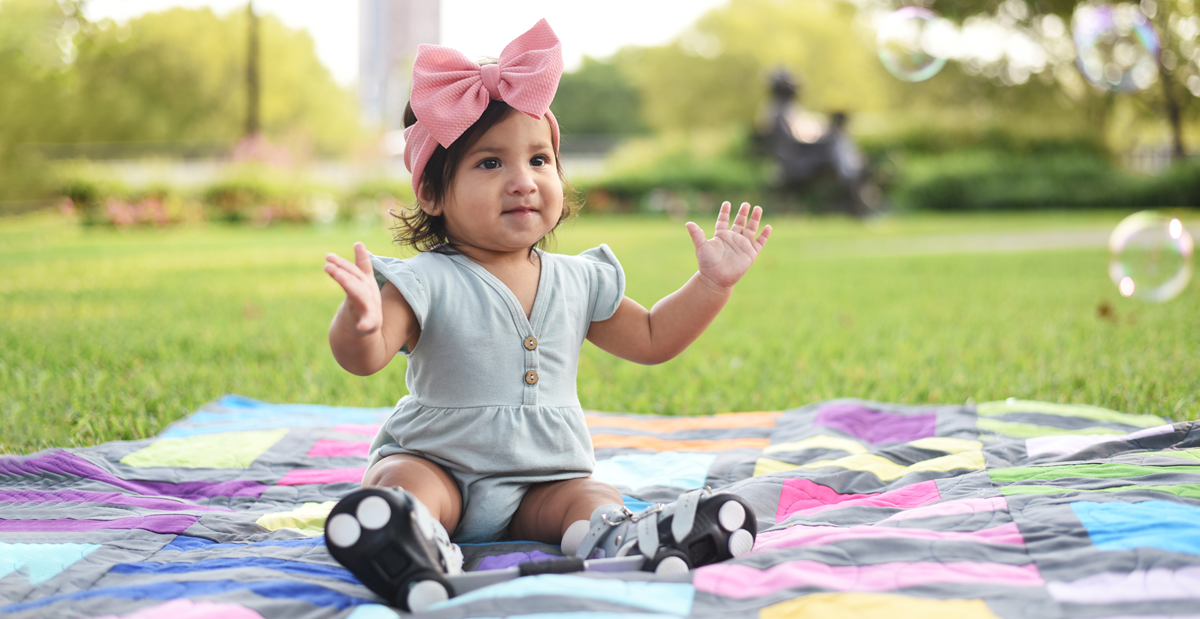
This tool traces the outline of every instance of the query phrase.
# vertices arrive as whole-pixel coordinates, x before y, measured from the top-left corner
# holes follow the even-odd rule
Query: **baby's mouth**
[[[503,211],[502,214],[521,215],[529,214],[533,214],[538,212],[538,208],[531,206],[523,206]]]

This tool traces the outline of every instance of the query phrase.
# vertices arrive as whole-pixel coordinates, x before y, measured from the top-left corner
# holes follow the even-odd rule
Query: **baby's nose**
[[[524,195],[536,192],[537,188],[533,175],[529,170],[516,170],[509,181],[509,192],[518,195]]]

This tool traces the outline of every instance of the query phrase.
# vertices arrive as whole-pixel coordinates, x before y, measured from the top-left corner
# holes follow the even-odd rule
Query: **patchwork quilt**
[[[673,616],[771,618],[797,616],[1006,618],[1200,616],[1200,422],[1177,423],[1093,407],[1013,400],[961,406],[903,406],[856,400],[836,400],[779,412],[734,413],[705,417],[659,417],[594,413],[586,416],[598,458],[594,476],[618,486],[633,511],[705,485],[742,494],[756,509],[760,534],[752,553],[671,579],[644,573],[529,576],[479,590],[436,605],[421,615],[436,618],[497,617],[637,618]],[[322,535],[324,519],[337,500],[359,486],[370,439],[391,410],[276,404],[226,395],[152,439],[0,458],[0,616],[200,619],[318,618],[389,619],[398,616],[329,556]],[[515,542],[464,546],[469,569],[494,569],[560,554],[554,545]]]

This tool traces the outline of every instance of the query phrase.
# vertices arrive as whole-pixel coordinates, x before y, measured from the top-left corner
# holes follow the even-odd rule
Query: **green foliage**
[[[751,155],[750,136],[734,130],[715,130],[662,134],[652,137],[630,140],[612,155],[613,171],[598,183],[616,192],[641,193],[657,188],[690,189],[705,191],[717,189],[747,189],[760,187],[764,184],[765,172],[762,162]]]
[[[1169,304],[1148,304],[1120,297],[1105,272],[1109,254],[1104,246],[1011,253],[961,253],[995,236],[1099,231],[1102,238],[1127,211],[887,218],[864,225],[844,219],[782,218],[767,212],[774,231],[770,244],[714,324],[680,358],[652,368],[625,362],[584,344],[577,387],[583,406],[596,410],[683,415],[752,410],[780,410],[830,398],[853,397],[918,404],[1025,398],[1090,404],[1183,420],[1197,417],[1200,331],[1181,327],[1194,321],[1200,292],[1195,285]],[[346,255],[356,240],[382,255],[396,255],[387,230],[354,226],[249,228],[226,226],[115,229],[73,226],[59,216],[0,219],[0,447],[4,453],[150,437],[206,402],[231,392],[272,401],[388,407],[404,394],[405,359],[398,357],[378,375],[360,379],[340,369],[329,353],[326,330],[343,294],[320,269],[326,251]],[[682,223],[650,218],[582,217],[559,229],[557,251],[571,255],[605,241],[627,268],[627,295],[647,306],[678,288],[695,270],[694,251]],[[1190,226],[1197,213],[1178,214]],[[697,220],[708,232],[713,224],[708,217]]]
[[[1160,176],[1141,179],[1140,201],[1145,204],[1190,207],[1200,207],[1200,160],[1194,160],[1178,163]]]
[[[71,207],[79,216],[83,224],[89,226],[110,222],[105,213],[105,205],[108,199],[123,192],[123,188],[119,188],[110,182],[103,182],[93,178],[84,176],[70,176],[61,181],[60,192],[62,197],[69,201]]]
[[[391,212],[399,212],[414,205],[416,201],[409,181],[390,178],[377,178],[364,181],[351,190],[342,201],[342,207],[338,212],[340,220],[353,222],[362,230],[374,229],[380,226],[389,227],[395,222]]]
[[[615,64],[585,57],[579,68],[562,76],[552,107],[553,114],[560,120],[564,134],[635,134],[645,132],[646,127],[642,118],[639,94],[627,77]]]
[[[114,27],[95,28],[92,36],[85,40],[74,68],[79,80],[78,91],[90,101],[89,115],[103,109],[105,123],[81,122],[72,134],[79,141],[235,141],[243,131],[246,107],[245,78],[247,16],[241,10],[219,17],[207,9],[176,9],[135,18],[126,29]],[[353,99],[317,60],[312,39],[306,32],[292,31],[269,14],[261,18],[261,114],[263,131],[270,137],[310,142],[320,153],[344,152],[358,133]]]
[[[361,228],[378,226],[382,222],[390,222],[389,210],[397,210],[414,203],[409,181],[382,177],[369,178],[348,188],[336,189],[311,182],[302,172],[251,163],[231,168],[223,177],[205,186],[191,190],[160,184],[132,188],[86,173],[84,168],[65,168],[58,193],[85,226],[99,225],[125,227],[142,224],[160,226],[211,221],[221,223],[244,223],[261,227],[278,223],[313,223],[325,225],[337,220],[358,222]]]
[[[1011,152],[976,150],[943,155],[912,157],[901,165],[902,172],[894,197],[899,206],[911,210],[959,211],[1054,208],[1094,208],[1108,206],[1126,206],[1135,208],[1200,206],[1200,164],[1183,164],[1163,176],[1141,176],[1118,171],[1104,156],[1088,151],[1066,151],[1026,155]]]
[[[728,125],[751,127],[767,95],[767,76],[778,67],[788,68],[806,85],[800,97],[805,105],[824,112],[881,109],[887,101],[885,77],[866,42],[870,36],[855,22],[856,8],[851,4],[837,0],[734,0],[727,6],[710,11],[677,41],[663,47],[626,49],[614,61],[628,73],[641,94],[646,122],[658,132]]]
[[[120,27],[110,22],[88,23],[74,2],[49,0],[0,0],[0,74],[5,82],[0,90],[0,200],[44,198],[53,193],[54,179],[39,170],[37,150],[45,145],[131,143],[216,144],[227,150],[242,135],[245,115],[246,14],[242,10],[220,17],[207,9],[193,10],[177,9],[141,16]],[[289,29],[271,15],[261,19],[261,115],[264,134],[300,153],[345,154],[360,134],[354,99],[348,90],[337,85],[317,59],[310,35]]]
[[[705,131],[675,132],[631,139],[610,155],[612,170],[602,178],[580,184],[576,187],[584,194],[587,210],[600,212],[663,211],[675,216],[689,211],[704,212],[715,210],[723,199],[744,200],[766,192],[768,170],[766,162],[752,153],[752,135],[733,128]]]

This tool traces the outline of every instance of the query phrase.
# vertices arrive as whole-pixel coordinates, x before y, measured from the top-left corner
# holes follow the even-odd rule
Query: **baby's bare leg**
[[[611,485],[589,477],[533,484],[523,498],[510,524],[510,536],[515,540],[529,540],[552,544],[559,544],[568,528],[577,521],[587,521],[596,508],[608,504],[622,504],[621,494]]]
[[[451,533],[456,529],[462,514],[462,503],[461,494],[457,485],[453,479],[442,467],[427,459],[407,454],[398,454],[383,458],[369,469],[364,476],[362,487],[384,487],[391,488],[400,487],[416,496],[428,509],[433,516]]]

